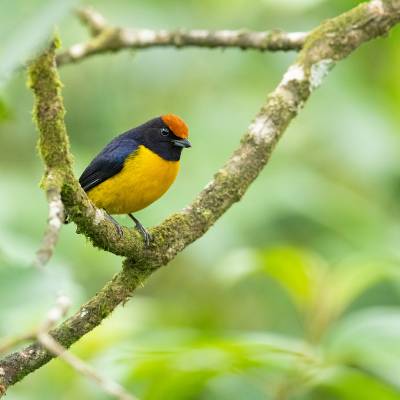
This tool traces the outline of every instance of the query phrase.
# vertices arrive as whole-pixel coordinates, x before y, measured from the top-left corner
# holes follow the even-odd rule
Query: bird
[[[122,228],[112,216],[116,214],[127,214],[134,222],[136,228],[144,239],[146,246],[150,245],[151,236],[137,218],[132,214],[145,208],[158,199],[167,191],[174,181],[179,171],[182,149],[192,147],[188,139],[189,131],[187,124],[181,118],[174,114],[165,114],[150,120],[117,136],[98,153],[83,172],[79,179],[79,183],[93,204],[98,208],[105,210],[108,218],[112,221],[120,235],[122,235]]]

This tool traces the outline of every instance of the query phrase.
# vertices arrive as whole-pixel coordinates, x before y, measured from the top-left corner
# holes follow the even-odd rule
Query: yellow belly
[[[139,146],[139,150],[131,156],[127,158],[121,171],[89,191],[88,196],[97,207],[105,209],[110,214],[120,214],[131,213],[143,209],[163,195],[168,189],[174,181],[179,170],[179,161],[167,161],[162,158],[143,146]]]

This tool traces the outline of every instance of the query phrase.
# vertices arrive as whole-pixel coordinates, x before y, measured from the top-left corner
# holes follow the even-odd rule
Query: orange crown
[[[184,139],[188,137],[189,130],[187,125],[186,124],[182,119],[177,116],[173,114],[168,114],[161,116],[161,117],[163,121],[174,134],[179,137]]]

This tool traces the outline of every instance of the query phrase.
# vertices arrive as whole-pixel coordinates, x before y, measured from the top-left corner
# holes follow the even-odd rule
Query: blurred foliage
[[[400,277],[399,273],[400,211],[399,135],[400,71],[399,28],[386,38],[369,43],[336,67],[288,130],[268,166],[243,199],[228,212],[205,237],[195,243],[167,267],[157,272],[132,300],[72,348],[75,353],[126,386],[142,399],[272,400],[400,400]],[[69,130],[78,175],[98,150],[115,135],[156,115],[174,111],[190,123],[193,148],[184,154],[180,176],[170,193],[138,215],[146,225],[156,224],[172,212],[186,205],[232,152],[255,113],[295,55],[197,49],[156,49],[99,56],[61,69]],[[1,75],[0,112],[0,304],[0,336],[21,334],[39,323],[60,290],[72,297],[75,309],[98,290],[120,267],[120,258],[92,248],[83,237],[76,235],[72,224],[64,227],[56,254],[44,273],[30,268],[47,219],[45,198],[37,186],[43,170],[35,150],[36,135],[30,116],[32,100],[20,65],[38,49],[55,24],[65,46],[87,39],[87,32],[69,12],[74,1],[22,0],[11,2],[0,0]],[[196,1],[160,0],[111,2],[95,0],[90,3],[116,25],[152,28],[232,28],[307,30],[359,3],[354,0],[250,0],[214,0]],[[8,400],[107,399],[97,387],[57,360],[11,388]]]
[[[0,30],[0,37],[7,37],[7,40],[0,42],[0,57],[2,61],[0,65],[0,85],[7,79],[14,69],[19,68],[30,56],[35,49],[46,39],[56,23],[69,12],[73,5],[78,2],[75,0],[66,0],[59,2],[52,0],[32,0],[28,1],[24,0],[15,0],[11,6],[6,5],[6,0],[1,0],[0,5],[2,10]]]

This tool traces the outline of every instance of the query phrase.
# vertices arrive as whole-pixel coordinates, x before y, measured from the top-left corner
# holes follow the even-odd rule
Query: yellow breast
[[[89,191],[88,195],[92,202],[99,208],[103,208],[110,214],[122,214],[135,212],[146,207],[164,194],[174,181],[179,170],[179,161],[167,161],[143,146],[139,146],[138,150],[126,159],[123,169],[118,173],[100,184]]]

